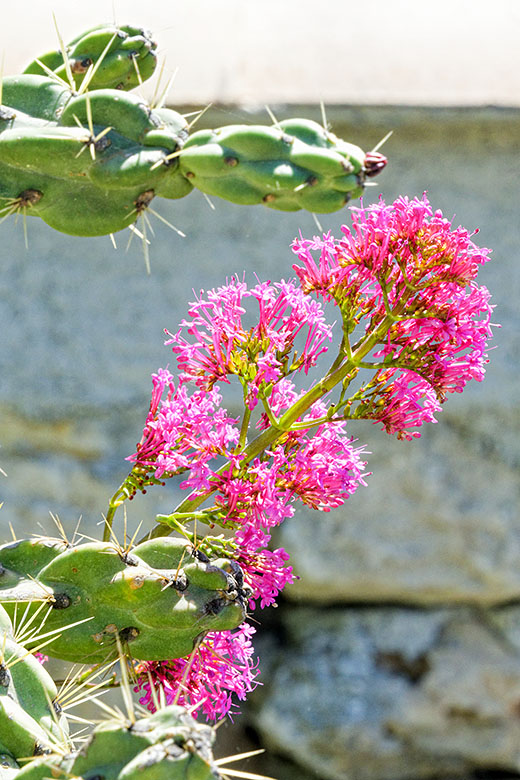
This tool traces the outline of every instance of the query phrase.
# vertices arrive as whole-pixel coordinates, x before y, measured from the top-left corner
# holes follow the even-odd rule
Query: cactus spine
[[[15,640],[13,633],[13,627],[6,611],[0,605],[0,764],[5,770],[16,769],[18,761],[46,753],[54,752],[57,747],[69,747],[67,722],[57,701],[57,689],[50,675],[29,651]]]

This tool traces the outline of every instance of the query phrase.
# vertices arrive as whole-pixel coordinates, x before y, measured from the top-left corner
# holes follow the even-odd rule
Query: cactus
[[[214,130],[203,130],[193,134],[186,143],[179,158],[181,171],[194,186],[206,193],[218,196],[239,204],[263,204],[270,208],[287,211],[303,209],[321,213],[336,211],[352,198],[362,195],[365,178],[377,172],[374,157],[370,158],[358,147],[341,140],[314,121],[302,119],[290,119],[269,127],[232,125]]]
[[[155,714],[135,720],[122,718],[107,720],[96,727],[88,742],[81,750],[64,757],[59,755],[48,756],[31,761],[18,773],[17,780],[41,780],[51,777],[57,780],[73,777],[79,779],[102,777],[106,780],[188,780],[218,780],[221,776],[212,754],[214,731],[210,726],[198,724],[184,708],[172,705],[158,710]]]
[[[191,183],[178,172],[176,160],[163,162],[181,146],[186,136],[186,121],[176,112],[165,109],[151,110],[134,95],[103,89],[77,96],[46,77],[35,75],[25,75],[4,80],[3,95],[10,112],[0,117],[0,195],[6,202],[5,210],[24,210],[29,214],[39,216],[53,228],[74,235],[103,235],[118,231],[134,223],[156,194],[171,198],[182,197],[192,189]],[[25,113],[35,105],[35,115]],[[107,127],[112,127],[109,133],[102,134]],[[89,146],[91,153],[81,154]]]
[[[47,601],[53,606],[46,621],[46,630],[54,631],[67,628],[67,632],[54,638],[48,651],[55,657],[78,662],[96,662],[116,653],[116,636],[135,659],[161,660],[186,656],[191,652],[197,639],[209,631],[236,628],[244,620],[246,599],[241,578],[225,559],[200,560],[190,555],[191,548],[181,539],[163,538],[148,541],[126,551],[111,543],[91,542],[76,546],[49,539],[21,540],[0,547],[0,601],[10,613],[19,601],[35,602],[32,609],[40,602]]]
[[[238,125],[196,132],[188,139],[187,121],[174,110],[148,107],[138,96],[123,92],[136,84],[137,74],[146,79],[155,67],[154,45],[147,32],[129,27],[113,28],[99,27],[84,34],[68,44],[68,69],[61,51],[50,52],[29,65],[24,74],[3,79],[0,112],[0,198],[5,202],[0,212],[5,215],[16,212],[39,217],[56,230],[74,235],[93,236],[111,234],[132,225],[156,196],[175,200],[189,194],[194,187],[238,204],[262,204],[274,209],[292,211],[302,208],[322,214],[342,208],[347,201],[361,195],[367,177],[377,174],[386,165],[386,158],[374,152],[365,154],[360,148],[337,138],[314,121],[293,118],[269,127]]]
[[[18,760],[52,751],[58,746],[68,746],[68,728],[66,720],[57,701],[57,689],[51,677],[31,653],[14,639],[12,624],[5,610],[0,606],[0,764],[3,769],[10,770],[16,769]]]
[[[65,48],[70,68],[68,72],[62,50],[55,50],[38,57],[26,67],[24,73],[29,74],[46,75],[49,70],[65,81],[69,72],[72,76],[76,88],[80,88],[84,78],[89,78],[89,69],[97,68],[89,83],[89,89],[109,88],[127,90],[134,88],[153,74],[156,64],[155,51],[157,47],[149,32],[139,28],[128,26],[117,27],[109,25],[100,25],[89,30],[72,40]]]

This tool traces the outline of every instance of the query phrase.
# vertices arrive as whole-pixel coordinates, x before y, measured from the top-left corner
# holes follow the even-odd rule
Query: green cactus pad
[[[101,776],[106,780],[187,780],[219,780],[221,776],[214,762],[212,751],[214,731],[210,726],[198,724],[184,708],[172,705],[164,708],[149,716],[135,721],[106,721],[97,726],[88,742],[80,751],[64,757],[59,755],[48,756],[33,760],[24,766],[18,775],[19,780],[43,780],[50,777],[59,780],[72,777],[82,780]]]
[[[12,626],[5,609],[0,609],[0,754],[5,754],[16,760],[51,751],[58,745],[68,745],[67,739],[68,731],[67,722],[56,703],[57,689],[51,677],[43,667],[27,649],[14,640]]]
[[[247,598],[240,577],[230,572],[227,560],[207,561],[193,560],[190,548],[184,541],[166,537],[139,545],[126,553],[111,543],[94,542],[66,548],[54,555],[56,550],[48,540],[20,541],[0,548],[0,601],[11,615],[17,602],[47,600],[52,606],[45,624],[46,630],[64,631],[49,644],[48,652],[57,658],[86,663],[103,659],[117,651],[117,635],[124,649],[137,659],[160,660],[187,656],[192,650],[196,639],[211,630],[225,630],[237,627],[244,619]],[[37,572],[38,558],[43,563]]]
[[[156,194],[172,198],[184,197],[193,187],[179,171],[177,158],[166,159],[182,145],[187,136],[185,119],[175,112],[164,108],[154,112],[136,96],[111,90],[102,89],[87,95],[74,96],[40,75],[27,75],[8,82],[6,93],[9,109],[0,121],[0,195],[4,213],[21,210],[28,215],[40,217],[53,228],[74,235],[104,235],[118,231],[134,223]],[[28,114],[32,104],[36,105],[36,115]]]
[[[72,40],[66,47],[67,56],[76,88],[79,88],[89,68],[97,63],[104,52],[104,56],[89,84],[89,89],[109,88],[123,90],[128,90],[138,86],[152,75],[156,66],[156,45],[149,32],[137,27],[125,26],[102,25],[91,29]],[[54,50],[39,57],[29,64],[23,73],[30,74],[46,75],[45,69],[41,67],[37,60],[41,62],[63,80],[67,81],[67,72],[61,51]]]
[[[175,200],[189,194],[193,188],[241,205],[261,204],[280,211],[307,210],[323,214],[339,210],[350,200],[362,194],[366,178],[374,176],[386,165],[386,158],[376,152],[364,153],[361,148],[342,140],[314,121],[294,118],[268,126],[231,125],[213,130],[200,130],[188,138],[188,125],[183,117],[168,108],[150,108],[141,98],[123,91],[136,85],[135,62],[144,79],[155,66],[155,47],[148,34],[138,28],[101,26],[86,32],[69,43],[68,55],[77,83],[70,88],[64,80],[65,66],[60,51],[49,52],[40,59],[56,75],[49,78],[39,64],[33,61],[24,74],[4,79],[0,117],[0,217],[15,213],[39,217],[56,230],[77,236],[101,236],[132,226],[156,196]],[[96,61],[99,66],[87,92],[75,89],[87,70]]]
[[[212,131],[203,130],[193,134],[186,143],[180,156],[180,169],[193,186],[207,193],[244,205],[262,203],[270,208],[290,211],[302,209],[323,213],[335,211],[343,207],[348,200],[359,197],[362,193],[366,176],[370,175],[365,166],[366,155],[360,148],[339,139],[314,121],[302,119],[291,119],[271,127],[257,126],[228,126]]]

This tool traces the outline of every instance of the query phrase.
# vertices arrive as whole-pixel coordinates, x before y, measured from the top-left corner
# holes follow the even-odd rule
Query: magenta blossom
[[[364,482],[366,462],[361,459],[363,449],[354,447],[352,438],[347,435],[344,420],[314,424],[326,411],[326,405],[321,401],[313,404],[303,418],[297,421],[302,425],[301,429],[285,433],[278,443],[250,462],[242,464],[239,456],[235,457],[231,466],[214,478],[213,483],[217,488],[215,504],[221,507],[222,516],[237,526],[265,529],[277,525],[294,514],[293,504],[299,500],[316,509],[327,511],[344,503]],[[274,388],[270,398],[271,410],[280,414],[299,397],[289,379],[282,379]],[[259,427],[268,427],[267,415],[262,415]]]
[[[137,666],[138,678],[135,691],[144,692],[139,702],[150,710],[155,711],[154,696],[151,689],[151,684],[157,693],[162,688],[167,705],[174,703],[190,708],[194,717],[201,710],[208,720],[216,720],[232,712],[236,705],[233,696],[241,700],[260,683],[256,679],[258,672],[258,662],[253,660],[251,637],[256,631],[253,627],[245,623],[234,631],[209,632],[191,657],[165,661],[142,662]]]
[[[221,405],[221,399],[217,386],[206,392],[197,390],[190,395],[185,384],[175,388],[173,378],[168,371],[161,369],[152,377],[153,385],[152,398],[142,437],[135,453],[128,458],[140,469],[154,472],[156,479],[190,470],[186,485],[205,486],[211,473],[208,463],[218,456],[228,454],[238,440],[239,433],[235,425],[235,420],[229,417]]]
[[[474,282],[479,267],[489,259],[489,250],[477,247],[464,227],[453,228],[438,210],[434,214],[426,197],[411,200],[402,196],[388,206],[382,201],[366,209],[353,208],[353,228],[342,227],[343,237],[337,241],[328,233],[321,238],[295,240],[293,250],[303,264],[294,266],[303,290],[333,301],[340,307],[349,334],[358,339],[351,347],[352,363],[368,368],[368,356],[377,372],[375,379],[367,384],[367,396],[358,395],[359,404],[352,407],[349,416],[360,417],[367,416],[383,422],[387,431],[405,438],[412,436],[409,429],[432,420],[449,392],[461,392],[469,379],[482,380],[487,362],[487,342],[491,336],[491,306],[487,289]],[[381,389],[381,398],[375,396],[374,387]],[[315,260],[312,251],[320,252]]]
[[[256,405],[260,389],[274,383],[288,373],[302,370],[306,373],[316,362],[319,355],[327,349],[326,342],[331,340],[331,327],[326,323],[321,305],[304,294],[292,281],[276,283],[259,283],[249,290],[245,283],[234,279],[229,285],[208,292],[191,306],[189,313],[191,319],[182,321],[180,330],[165,342],[171,344],[185,381],[192,378],[201,389],[209,390],[217,380],[229,381],[230,374],[239,377],[245,388],[247,406],[252,410]],[[246,322],[246,305],[248,299],[256,301],[258,309],[255,324],[250,328]],[[184,330],[191,339],[184,337]]]
[[[292,567],[287,565],[290,558],[289,554],[282,548],[274,550],[267,549],[271,535],[261,529],[246,526],[237,530],[233,538],[234,556],[243,571],[245,584],[252,590],[249,605],[251,609],[255,609],[257,600],[260,600],[260,608],[276,605],[276,598],[286,585],[293,583],[295,578]]]

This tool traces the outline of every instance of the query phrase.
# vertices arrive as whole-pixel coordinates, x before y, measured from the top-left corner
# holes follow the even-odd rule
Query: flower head
[[[209,466],[211,460],[221,455],[226,455],[237,442],[239,434],[235,422],[221,405],[222,399],[216,386],[207,391],[198,390],[190,394],[185,384],[175,387],[173,378],[168,371],[161,369],[152,378],[153,386],[152,398],[142,437],[134,454],[127,459],[134,463],[136,468],[144,472],[152,471],[157,479],[186,471],[190,472],[185,486],[205,486],[211,473]],[[163,397],[165,389],[168,393]]]
[[[143,693],[139,702],[154,712],[157,689],[162,689],[167,704],[175,703],[190,708],[194,716],[201,710],[208,720],[217,720],[231,712],[236,705],[232,695],[241,700],[258,685],[258,661],[254,661],[251,639],[256,630],[245,622],[236,631],[209,632],[190,657],[158,662],[143,662],[137,667],[138,677],[135,690]]]
[[[318,356],[327,349],[325,342],[331,340],[331,327],[326,323],[321,305],[304,294],[293,282],[261,283],[250,289],[236,279],[224,287],[209,291],[191,306],[189,313],[191,319],[182,321],[180,330],[166,341],[172,347],[183,375],[183,381],[194,380],[200,389],[211,389],[216,381],[229,381],[229,376],[237,375],[246,389],[246,402],[250,410],[256,406],[259,390],[277,381],[289,372],[298,371],[307,372],[316,362]],[[257,302],[258,314],[252,327],[247,326],[246,305],[249,300]]]
[[[342,227],[343,237],[336,241],[329,232],[321,238],[294,241],[293,248],[302,264],[294,266],[303,289],[335,302],[342,312],[345,333],[358,339],[351,347],[353,364],[372,359],[376,377],[366,385],[366,395],[358,394],[359,405],[351,410],[351,416],[361,417],[363,412],[371,412],[367,416],[383,421],[387,431],[409,438],[409,429],[431,419],[448,393],[461,391],[469,379],[482,380],[487,362],[487,342],[491,336],[491,306],[487,289],[475,283],[478,268],[489,259],[489,250],[477,246],[465,228],[454,228],[439,210],[434,213],[425,195],[422,199],[401,197],[388,206],[382,201],[367,208],[353,208],[353,228]],[[313,255],[314,250],[320,252],[317,260]]]

